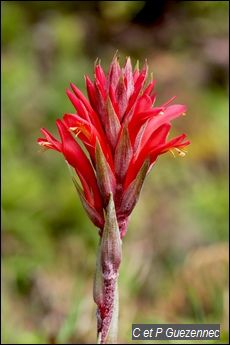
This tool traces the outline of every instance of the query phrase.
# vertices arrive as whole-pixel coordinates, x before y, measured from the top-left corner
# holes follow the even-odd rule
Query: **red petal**
[[[162,125],[162,124],[167,123],[176,118],[180,116],[186,111],[186,107],[183,105],[173,105],[166,108],[163,114],[160,114],[150,119],[146,127],[145,132],[143,136],[143,140],[142,145],[144,146],[153,132]]]
[[[69,128],[74,127],[80,127],[82,125],[86,125],[90,126],[90,123],[82,118],[76,114],[65,114],[63,117],[65,123]]]
[[[138,99],[135,109],[135,114],[142,113],[149,111],[152,109],[152,101],[150,96],[146,94],[142,96]]]
[[[148,72],[148,66],[146,62],[145,64],[142,69],[142,70],[139,75],[135,83],[135,87],[134,85],[135,90],[141,90],[142,87],[146,79]]]
[[[101,126],[100,121],[97,115],[88,101],[75,85],[71,83],[71,87],[76,95],[88,111],[88,114],[90,119],[89,123],[90,121],[101,134],[102,134],[103,131]]]
[[[146,63],[142,70],[137,79],[134,86],[134,91],[131,97],[130,97],[128,105],[126,110],[125,117],[126,118],[128,117],[129,113],[134,105],[138,97],[146,79],[148,68]]]
[[[95,144],[96,130],[93,125],[85,120],[84,120],[77,115],[75,114],[66,114],[63,116],[63,120],[66,126],[75,133],[82,142],[83,142],[87,149],[93,162],[94,162],[95,158]]]
[[[156,160],[157,156],[166,152],[170,150],[170,149],[182,147],[188,146],[190,143],[191,142],[187,140],[185,141],[183,140],[187,137],[185,136],[187,135],[183,134],[181,135],[170,140],[170,141],[155,148],[150,152],[150,156],[151,162],[152,163]]]
[[[103,122],[101,121],[101,117],[105,116],[104,111],[104,106],[103,102],[104,102],[100,89],[94,85],[87,75],[86,78],[85,76],[87,90],[90,101],[94,111],[90,114],[91,118],[91,122],[93,123],[100,134],[101,136],[105,138],[105,136],[104,132],[102,128]],[[100,120],[98,116],[98,115],[100,115]]]
[[[125,183],[125,188],[124,186],[125,190],[127,187],[132,181],[135,178],[143,163],[150,155],[153,150],[158,150],[158,146],[160,148],[165,141],[168,134],[170,130],[171,126],[170,124],[164,124],[159,128],[155,131],[154,131],[145,145],[146,146],[139,146],[132,161],[128,170]]]
[[[88,76],[85,76],[85,79],[87,91],[90,102],[91,105],[94,110],[96,110],[96,100],[95,87],[93,83]]]
[[[163,153],[164,153],[173,148],[182,147],[188,146],[190,143],[190,141],[186,140],[185,142],[184,139],[186,138],[186,134],[181,134],[181,135],[174,138],[167,142],[168,143],[163,144],[156,149],[156,148],[151,151],[151,153],[152,153],[157,150],[158,152]]]
[[[146,152],[146,153],[150,152],[155,148],[164,143],[165,143],[167,136],[169,133],[171,126],[169,123],[166,123],[161,126],[156,130],[153,132],[148,141],[144,149]]]
[[[78,143],[77,143],[61,120],[57,120],[56,122],[62,142],[62,151],[65,157],[69,164],[75,168],[78,175],[84,187],[88,186],[93,192],[94,200],[96,207],[101,207],[101,199],[95,175],[92,167],[88,159],[82,150]],[[86,197],[90,198],[88,191]]]
[[[92,108],[90,104],[86,98],[80,90],[72,83],[70,83],[70,85],[72,89],[75,94],[84,105],[86,109],[90,112],[92,111]]]
[[[96,65],[95,70],[95,77],[101,86],[102,87],[100,88],[104,90],[105,93],[106,89],[106,84],[107,80],[106,79],[105,74],[101,66],[100,65]]]
[[[61,152],[61,145],[59,141],[53,137],[51,133],[44,128],[41,128],[41,132],[45,135],[46,140],[54,147],[54,149],[60,152]]]
[[[93,162],[94,162],[95,158],[95,153],[96,139],[98,138],[99,141],[105,156],[107,160],[111,167],[112,169],[113,167],[113,161],[111,152],[106,140],[97,130],[94,126],[94,125],[80,118],[78,115],[74,114],[65,114],[63,118],[64,119],[64,123],[66,124],[68,128],[72,128],[76,127],[76,134],[79,129],[80,132],[79,137],[86,146],[87,149]]]
[[[73,94],[67,89],[66,91],[67,95],[74,106],[79,116],[80,116],[84,119],[88,120],[90,123],[90,118],[88,112],[85,107],[83,103]]]
[[[152,92],[156,83],[156,80],[155,80],[150,83],[149,84],[146,88],[143,93],[143,95],[151,95]]]
[[[133,73],[133,77],[134,83],[136,82],[140,74],[139,69],[139,67],[135,67],[135,69]],[[138,64],[138,61],[137,62]]]
[[[131,118],[129,125],[129,130],[131,134],[131,140],[133,144],[135,141],[135,139],[139,132],[143,124],[150,118],[158,115],[158,114],[164,109],[160,107],[156,107],[151,110],[146,111],[141,113],[134,113],[132,117]],[[147,126],[147,123],[146,124]]]
[[[38,138],[37,141],[39,145],[47,149],[52,149],[56,151],[56,149],[53,144],[52,144],[45,139],[43,138]]]
[[[119,109],[115,95],[115,93],[110,84],[109,92],[109,96],[114,109],[118,117],[119,111]]]

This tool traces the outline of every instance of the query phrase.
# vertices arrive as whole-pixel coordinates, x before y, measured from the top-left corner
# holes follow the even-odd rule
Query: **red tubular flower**
[[[72,114],[65,114],[62,120],[57,120],[57,125],[61,141],[56,140],[47,130],[42,129],[45,138],[39,138],[38,143],[48,149],[52,149],[61,152],[68,164],[74,168],[80,180],[82,188],[75,182],[84,207],[93,223],[100,228],[99,234],[102,235],[104,224],[104,211],[108,205],[111,192],[115,203],[116,214],[121,238],[125,235],[127,227],[127,220],[135,205],[139,195],[144,179],[159,156],[168,151],[174,150],[182,156],[186,153],[182,149],[190,143],[183,134],[168,141],[167,137],[171,128],[171,121],[184,114],[186,110],[185,105],[169,105],[174,98],[161,106],[154,107],[156,96],[154,89],[155,81],[147,81],[148,67],[146,62],[141,72],[138,67],[133,70],[129,57],[122,68],[115,56],[106,75],[98,62],[95,67],[95,80],[91,81],[89,77],[85,76],[88,100],[75,85],[71,84],[72,91],[67,90],[67,94],[77,113]],[[81,147],[76,139],[80,140],[85,147],[86,151]]]

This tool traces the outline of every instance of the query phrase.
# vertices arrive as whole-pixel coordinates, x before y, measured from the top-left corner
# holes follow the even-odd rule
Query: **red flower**
[[[155,82],[150,80],[145,87],[148,71],[148,67],[146,63],[141,71],[136,67],[133,72],[130,58],[127,58],[124,68],[120,66],[116,56],[110,66],[107,76],[98,63],[95,68],[95,79],[93,83],[88,76],[85,76],[88,100],[75,85],[71,84],[72,91],[67,90],[67,94],[77,112],[65,114],[62,120],[57,120],[57,125],[61,141],[56,140],[47,130],[42,129],[45,138],[39,138],[38,143],[46,148],[56,150],[62,153],[65,159],[75,170],[80,180],[82,187],[74,180],[84,207],[93,223],[102,230],[104,225],[104,215],[103,210],[107,207],[110,193],[113,194],[120,233],[122,239],[126,231],[128,218],[136,203],[144,180],[159,155],[174,149],[181,155],[185,155],[183,148],[189,144],[185,134],[167,141],[167,137],[171,128],[171,121],[185,113],[186,109],[185,105],[169,105],[174,98],[159,107],[154,107],[156,95],[153,91]],[[78,140],[84,144],[86,151],[79,145]]]

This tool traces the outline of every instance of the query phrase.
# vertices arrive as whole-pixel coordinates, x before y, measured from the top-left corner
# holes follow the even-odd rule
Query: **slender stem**
[[[117,344],[118,332],[118,324],[119,306],[119,295],[118,286],[118,282],[117,280],[115,284],[114,297],[114,302],[113,307],[112,318],[108,335],[106,341],[106,343],[111,344]]]
[[[97,257],[96,268],[94,283],[94,300],[97,305],[97,344],[117,344],[118,324],[119,305],[118,282],[118,272],[114,272],[108,276],[103,275],[102,271],[101,252],[101,243],[100,243]]]
[[[98,344],[117,344],[118,328],[118,318],[119,308],[118,293],[118,289],[117,278],[106,282],[104,288],[105,294],[105,298],[106,304],[105,302],[104,311],[102,308],[102,315],[99,315],[98,320],[99,324],[98,335]]]
[[[111,193],[110,198],[105,214],[105,224],[103,230],[102,236],[100,239],[97,256],[96,269],[94,283],[94,300],[97,305],[97,336],[99,344],[117,344],[118,322],[118,287],[117,283],[118,277],[118,273],[121,261],[122,251],[122,244],[120,236],[120,233],[116,217],[116,213],[112,195]]]

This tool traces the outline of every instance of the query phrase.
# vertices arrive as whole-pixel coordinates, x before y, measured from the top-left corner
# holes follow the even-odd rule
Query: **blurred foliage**
[[[177,101],[188,105],[188,116],[175,122],[174,134],[185,132],[192,141],[185,159],[162,156],[147,179],[139,203],[131,217],[129,230],[123,244],[124,252],[120,278],[120,341],[131,343],[131,324],[135,322],[206,322],[221,323],[222,335],[221,343],[228,343],[227,274],[228,261],[227,210],[227,134],[228,16],[228,1],[167,1],[157,2],[135,1],[2,1],[2,124],[3,182],[2,205],[3,271],[2,344],[28,344],[81,343],[95,342],[95,307],[92,297],[92,284],[98,235],[85,214],[72,186],[68,170],[60,156],[54,152],[42,153],[36,143],[40,127],[45,127],[56,133],[55,119],[73,109],[65,94],[65,89],[71,80],[84,90],[84,73],[92,75],[93,63],[98,56],[106,69],[117,48],[122,59],[128,55],[142,62],[146,57],[157,81],[158,104],[177,94]]]

